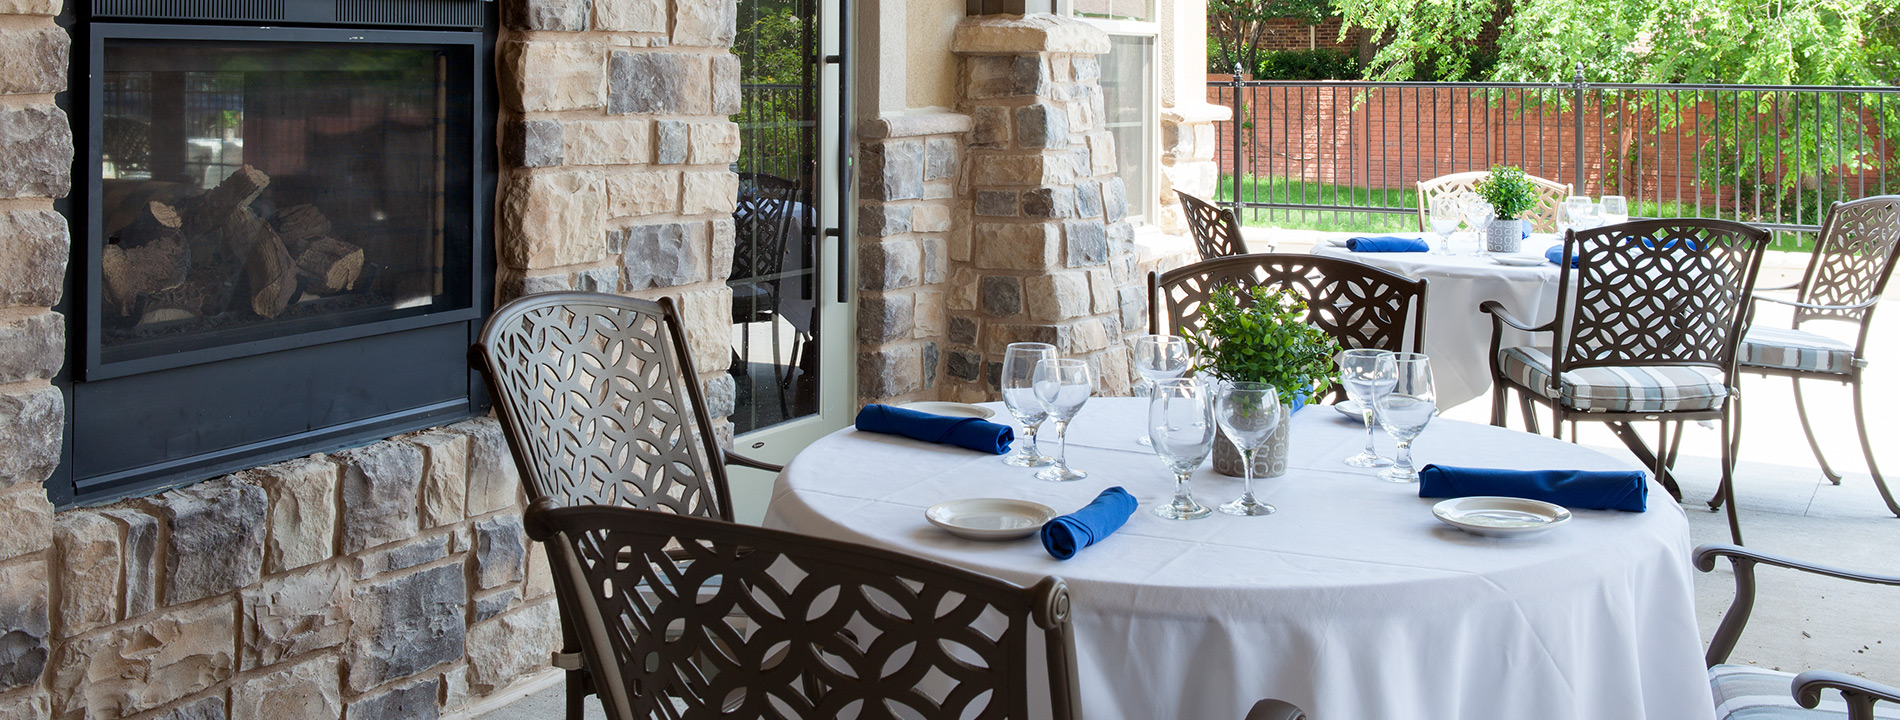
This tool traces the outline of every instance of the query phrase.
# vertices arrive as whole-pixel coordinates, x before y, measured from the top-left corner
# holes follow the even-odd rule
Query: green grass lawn
[[[1248,176],[1240,199],[1245,202],[1269,202],[1295,204],[1349,206],[1336,211],[1241,209],[1240,218],[1243,225],[1334,232],[1398,232],[1418,230],[1416,189],[1383,189],[1324,184],[1280,176],[1257,177]],[[1632,204],[1632,214],[1641,217],[1695,217],[1698,209],[1692,204],[1645,201]],[[1804,252],[1812,250],[1813,234],[1778,231],[1769,249]],[[1233,200],[1233,176],[1222,176],[1217,199],[1224,202]],[[1709,207],[1702,207],[1700,216],[1736,219],[1736,213],[1725,211],[1719,214]],[[1353,207],[1381,207],[1405,209],[1403,214],[1363,211]]]

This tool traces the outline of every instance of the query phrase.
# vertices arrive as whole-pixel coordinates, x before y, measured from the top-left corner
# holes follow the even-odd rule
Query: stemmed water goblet
[[[1395,371],[1395,381],[1392,389],[1376,400],[1377,416],[1382,426],[1397,441],[1398,451],[1394,466],[1378,474],[1383,479],[1394,482],[1418,482],[1418,474],[1412,463],[1411,444],[1432,419],[1436,410],[1434,386],[1429,358],[1421,353],[1393,353],[1392,360]]]
[[[1000,383],[1004,404],[1024,429],[1014,452],[1004,459],[1005,464],[1021,467],[1040,467],[1052,464],[1056,460],[1041,453],[1036,442],[1036,434],[1040,426],[1048,417],[1048,411],[1036,396],[1034,388],[1034,373],[1039,361],[1057,358],[1056,347],[1047,343],[1021,342],[1007,345],[1002,364]]]
[[[1572,196],[1567,198],[1563,206],[1563,210],[1567,226],[1576,230],[1586,230],[1601,226],[1604,222],[1602,207],[1592,201],[1586,196]]]
[[[1489,225],[1495,218],[1495,209],[1490,203],[1475,195],[1467,195],[1461,207],[1466,226],[1474,235],[1474,255],[1482,255],[1487,245],[1485,235]]]
[[[1211,510],[1193,499],[1190,488],[1190,477],[1212,450],[1216,434],[1212,394],[1206,385],[1194,378],[1157,379],[1152,390],[1148,415],[1149,432],[1155,452],[1175,475],[1176,485],[1172,501],[1154,508],[1155,513],[1165,518],[1182,520],[1203,518],[1211,514]]]
[[[1630,213],[1627,200],[1624,196],[1616,195],[1604,195],[1601,201],[1602,219],[1602,225],[1622,224],[1629,221]]]
[[[1189,369],[1192,359],[1192,350],[1185,338],[1174,336],[1149,334],[1135,337],[1133,348],[1133,358],[1136,371],[1144,380],[1144,386],[1150,388],[1157,382],[1164,379],[1179,378]],[[1145,434],[1136,441],[1145,447],[1151,445],[1151,438]]]
[[[1033,376],[1034,393],[1055,423],[1059,448],[1053,465],[1038,472],[1035,477],[1046,481],[1059,482],[1078,480],[1088,477],[1086,472],[1070,468],[1066,462],[1066,427],[1092,394],[1092,377],[1086,362],[1074,359],[1045,359],[1037,362]]]
[[[1396,370],[1392,351],[1362,348],[1343,351],[1337,358],[1341,381],[1345,387],[1349,398],[1358,405],[1367,433],[1365,448],[1359,453],[1344,460],[1345,464],[1355,467],[1385,467],[1393,462],[1377,454],[1374,443],[1375,409],[1378,398],[1392,389],[1396,383]]]
[[[1445,256],[1452,255],[1449,245],[1449,238],[1460,224],[1462,212],[1458,196],[1447,194],[1435,197],[1430,201],[1429,220],[1432,230],[1438,237],[1438,245],[1430,254]]]
[[[1222,385],[1217,395],[1216,418],[1218,425],[1239,452],[1243,461],[1244,489],[1241,497],[1218,508],[1222,512],[1235,515],[1252,516],[1272,514],[1275,508],[1256,499],[1253,492],[1254,458],[1257,450],[1266,443],[1278,425],[1280,400],[1274,387],[1270,384],[1253,382],[1229,382]]]

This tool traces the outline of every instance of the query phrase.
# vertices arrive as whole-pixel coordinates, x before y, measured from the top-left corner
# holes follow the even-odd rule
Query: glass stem
[[[1033,425],[1025,424],[1023,430],[1023,443],[1019,451],[1026,457],[1036,457],[1041,455],[1036,442],[1036,435],[1041,424],[1039,423]]]
[[[1068,468],[1066,461],[1066,427],[1069,421],[1065,419],[1060,419],[1056,421],[1056,430],[1058,437],[1059,446],[1058,455],[1056,461],[1056,466],[1065,470]]]
[[[1251,505],[1255,502],[1252,490],[1255,449],[1241,450],[1243,461],[1243,475],[1244,479],[1243,492],[1243,505]]]
[[[1174,507],[1184,511],[1191,508],[1190,491],[1189,487],[1190,479],[1190,473],[1177,473],[1177,483],[1173,503]]]
[[[1411,453],[1411,439],[1397,439],[1397,446],[1398,450],[1395,462],[1397,472],[1405,474],[1413,473]]]
[[[1375,445],[1375,431],[1372,411],[1368,409],[1362,412],[1365,421],[1367,438],[1364,452],[1368,455],[1376,457],[1377,453]]]

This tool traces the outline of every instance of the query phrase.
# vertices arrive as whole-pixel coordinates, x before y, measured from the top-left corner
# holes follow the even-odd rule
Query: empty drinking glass
[[[1035,395],[1054,421],[1058,437],[1059,449],[1053,465],[1038,472],[1036,478],[1054,482],[1079,480],[1087,477],[1088,473],[1070,468],[1066,462],[1066,427],[1092,394],[1092,377],[1086,362],[1074,359],[1045,359],[1037,363],[1033,377]]]
[[[1339,354],[1337,361],[1341,372],[1340,377],[1350,399],[1358,405],[1367,433],[1366,445],[1363,451],[1345,460],[1345,464],[1356,467],[1381,467],[1392,464],[1390,460],[1380,456],[1375,449],[1374,436],[1375,406],[1379,397],[1393,388],[1396,382],[1396,369],[1390,351],[1374,349],[1350,349]]]
[[[1144,386],[1151,387],[1159,380],[1181,377],[1189,368],[1192,358],[1192,351],[1184,337],[1151,334],[1136,336],[1133,347],[1133,357],[1135,369],[1144,380]],[[1146,434],[1137,439],[1138,444],[1148,446],[1152,442]]]
[[[1429,220],[1433,232],[1439,236],[1438,247],[1431,252],[1435,255],[1452,255],[1449,245],[1449,237],[1457,228],[1461,220],[1463,211],[1458,196],[1446,194],[1435,197],[1430,201]]]
[[[1486,245],[1485,238],[1486,230],[1496,215],[1494,206],[1474,194],[1466,196],[1462,206],[1463,217],[1467,228],[1473,233],[1473,255],[1481,255]]]
[[[1021,439],[1016,444],[1014,452],[1004,459],[1005,463],[1021,467],[1040,467],[1052,464],[1054,459],[1041,453],[1036,442],[1036,432],[1049,414],[1035,394],[1033,381],[1035,368],[1040,361],[1057,357],[1056,348],[1047,343],[1020,342],[1010,344],[1006,347],[1001,370],[1001,391],[1006,407],[1023,427]]]
[[[1419,476],[1412,463],[1411,444],[1431,420],[1435,412],[1435,393],[1430,363],[1427,355],[1416,353],[1394,353],[1395,382],[1393,388],[1376,401],[1378,419],[1387,432],[1397,440],[1398,452],[1394,466],[1381,472],[1379,477],[1392,482],[1417,482]]]
[[[1618,224],[1628,222],[1630,217],[1628,202],[1624,196],[1616,195],[1607,195],[1602,198],[1601,204],[1602,208],[1602,221],[1604,225]]]
[[[1151,443],[1157,455],[1175,475],[1176,485],[1173,499],[1168,503],[1155,507],[1153,511],[1165,518],[1181,520],[1203,518],[1213,512],[1193,499],[1190,488],[1190,477],[1212,450],[1216,434],[1212,393],[1200,380],[1189,378],[1157,380],[1151,394],[1148,421]]]
[[[1586,230],[1604,225],[1602,207],[1584,196],[1572,196],[1565,201],[1563,211],[1568,227],[1578,230]]]
[[[1239,499],[1219,506],[1219,510],[1228,514],[1250,516],[1272,514],[1275,508],[1256,499],[1252,488],[1255,451],[1269,439],[1278,424],[1280,400],[1274,387],[1270,384],[1253,382],[1230,382],[1222,385],[1217,395],[1216,418],[1219,426],[1242,456],[1244,471],[1244,491]]]

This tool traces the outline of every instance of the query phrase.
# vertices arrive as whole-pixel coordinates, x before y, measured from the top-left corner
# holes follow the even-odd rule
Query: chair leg
[[[1862,384],[1857,380],[1853,382],[1855,418],[1867,466],[1876,486],[1890,511],[1900,517],[1900,508],[1878,469],[1865,420]]]
[[[566,720],[585,720],[585,699],[591,692],[588,674],[585,670],[574,670],[566,673]]]
[[[1722,478],[1720,491],[1727,505],[1727,517],[1733,543],[1737,545],[1744,544],[1739,524],[1738,509],[1734,496],[1734,469],[1735,461],[1734,430],[1739,430],[1739,399],[1731,396],[1731,407],[1723,414],[1720,424],[1722,434],[1721,445]],[[1736,419],[1732,427],[1731,416]]]
[[[1843,477],[1831,468],[1815,435],[1805,409],[1801,378],[1792,379],[1793,392],[1797,414],[1805,436],[1820,466],[1825,477],[1838,487]],[[1855,384],[1857,404],[1859,398],[1858,383]],[[1863,429],[1862,435],[1864,446],[1866,437]]]
[[[1492,391],[1492,405],[1490,422],[1494,427],[1506,427],[1506,417],[1510,389],[1494,379]]]
[[[1539,425],[1535,415],[1534,403],[1527,393],[1519,392],[1520,409],[1524,419],[1526,432],[1533,434],[1540,434]]]

